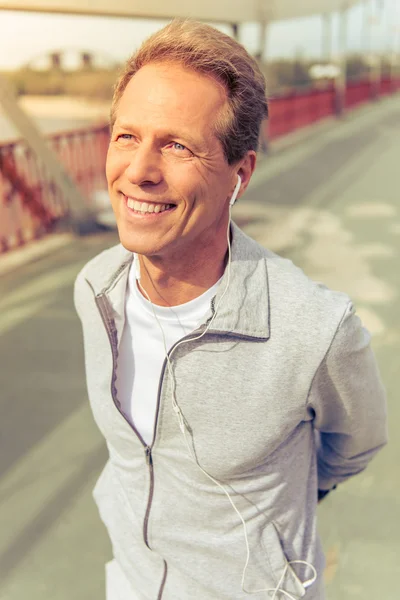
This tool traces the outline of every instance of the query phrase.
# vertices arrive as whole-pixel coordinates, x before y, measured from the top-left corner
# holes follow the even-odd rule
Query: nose
[[[161,165],[162,156],[155,148],[142,143],[130,156],[130,161],[126,168],[125,173],[130,183],[138,186],[149,185],[157,185],[162,181],[163,177]]]

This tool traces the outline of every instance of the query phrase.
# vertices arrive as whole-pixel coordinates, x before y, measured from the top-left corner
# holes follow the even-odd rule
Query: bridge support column
[[[237,23],[232,23],[232,35],[234,39],[238,41],[239,37],[239,24]]]
[[[347,26],[348,6],[346,2],[342,6],[340,13],[339,36],[339,45],[337,61],[338,73],[335,79],[335,111],[338,116],[342,115],[345,109],[346,103],[347,64]]]
[[[263,70],[263,66],[266,62],[266,55],[268,38],[269,28],[269,22],[265,16],[259,21],[259,32],[258,49],[255,56],[259,64],[261,70]],[[259,149],[262,154],[267,154],[269,149],[268,121],[264,121],[261,126],[259,144]],[[268,80],[267,83],[268,86]]]
[[[332,36],[332,14],[328,13],[322,15],[322,43],[321,47],[322,53],[322,60],[328,64],[332,63],[333,59]]]

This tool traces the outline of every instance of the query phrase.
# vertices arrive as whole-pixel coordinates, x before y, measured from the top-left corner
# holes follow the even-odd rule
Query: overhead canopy
[[[165,19],[176,17],[191,17],[199,20],[232,23],[237,23],[249,21],[266,21],[283,20],[315,14],[328,13],[360,2],[362,0],[194,0],[190,1],[185,0],[17,0],[0,0],[0,9],[71,14],[135,17]]]

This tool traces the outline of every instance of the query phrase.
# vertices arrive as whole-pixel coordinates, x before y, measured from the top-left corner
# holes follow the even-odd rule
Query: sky
[[[143,40],[167,22],[161,21],[138,19],[45,14],[0,10],[0,69],[7,70],[17,68],[53,51],[68,49],[84,50],[96,53],[113,62],[124,62]],[[349,51],[359,51],[369,46],[373,51],[390,52],[394,46],[400,51],[400,0],[369,0],[349,9],[347,25],[347,47]],[[322,56],[323,40],[323,30],[321,16],[315,16],[296,20],[273,23],[269,26],[267,37],[266,55],[271,58],[284,57],[288,58],[296,55],[318,59]],[[258,25],[254,23],[247,23],[240,26],[240,40],[251,53],[257,52]],[[339,19],[337,14],[332,17],[333,53],[337,53],[339,34]],[[371,35],[367,37],[365,24],[372,21],[370,29]],[[231,32],[229,26],[217,25],[227,33]]]

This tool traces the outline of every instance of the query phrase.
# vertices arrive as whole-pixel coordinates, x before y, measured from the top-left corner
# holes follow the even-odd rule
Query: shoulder
[[[344,292],[331,289],[323,283],[312,279],[298,266],[292,260],[283,257],[262,246],[241,231],[239,236],[242,255],[256,262],[265,264],[266,281],[272,326],[279,324],[279,328],[288,335],[302,339],[302,345],[306,337],[312,343],[319,341],[324,345],[329,344],[346,314],[354,311],[350,297]]]
[[[278,256],[268,251],[267,259],[271,297],[282,301],[283,297],[287,307],[296,318],[311,330],[326,328],[333,335],[351,303],[350,297],[344,292],[330,288],[322,282],[314,280],[290,260]]]
[[[345,293],[331,289],[324,284],[311,278],[298,266],[291,260],[283,257],[264,247],[235,226],[233,230],[236,251],[244,266],[247,261],[264,262],[266,267],[267,283],[271,305],[279,306],[281,311],[303,312],[304,315],[324,312],[333,316],[333,318],[341,318],[350,302],[349,296]]]
[[[269,283],[274,293],[280,294],[284,294],[287,302],[313,308],[320,306],[324,306],[328,309],[338,306],[344,310],[350,301],[349,296],[344,292],[332,289],[323,283],[315,280],[309,276],[298,266],[289,259],[281,257],[267,250],[265,254],[265,258],[267,265],[269,279]]]

